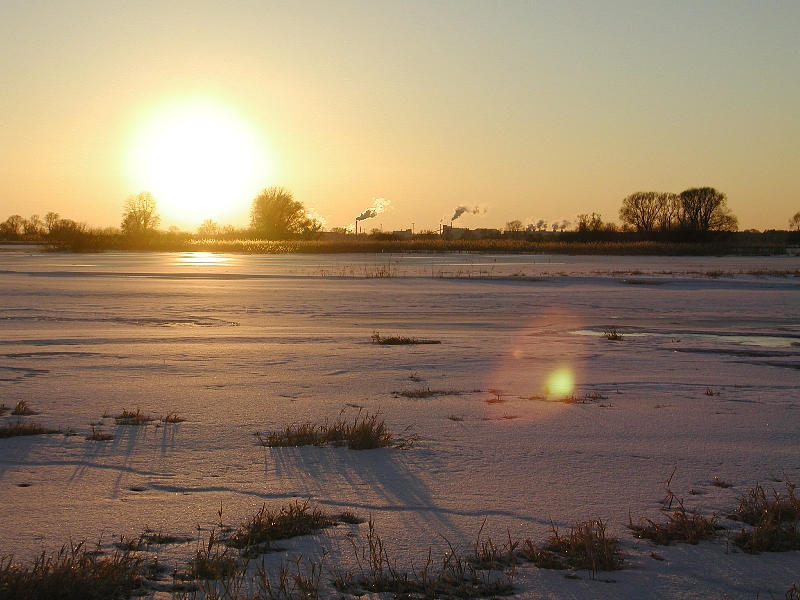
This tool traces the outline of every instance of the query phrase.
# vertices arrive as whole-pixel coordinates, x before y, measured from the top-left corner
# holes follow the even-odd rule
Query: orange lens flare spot
[[[574,386],[574,376],[571,370],[566,367],[562,367],[552,373],[547,380],[545,388],[545,392],[547,396],[564,397],[568,396],[573,392]]]

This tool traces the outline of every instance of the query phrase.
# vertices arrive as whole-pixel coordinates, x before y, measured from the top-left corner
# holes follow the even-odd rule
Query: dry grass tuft
[[[171,412],[159,418],[161,422],[167,424],[175,424],[183,422],[187,420],[177,415],[179,414],[175,413],[176,412]]]
[[[232,549],[225,545],[221,544],[216,532],[212,530],[206,543],[199,546],[192,561],[188,577],[192,579],[205,579],[220,580],[232,577],[239,571],[240,566]]]
[[[266,434],[266,436],[256,433],[261,445],[268,447],[282,447],[311,445],[322,446],[330,444],[338,446],[345,445],[351,449],[360,450],[387,447],[410,447],[417,438],[407,433],[405,437],[397,437],[389,431],[379,413],[364,413],[360,410],[352,420],[345,418],[342,413],[333,423],[314,424],[310,422],[288,426],[285,430]]]
[[[117,552],[107,557],[85,548],[83,543],[64,545],[57,554],[50,556],[44,552],[35,559],[32,565],[16,564],[11,557],[3,557],[0,561],[0,596],[5,600],[103,600],[129,597],[133,591],[140,587],[142,581],[143,567],[141,558],[129,552]]]
[[[86,440],[93,441],[110,441],[114,439],[114,435],[106,433],[92,425],[90,434],[86,436]]]
[[[623,334],[617,331],[616,328],[612,328],[603,331],[603,337],[608,340],[613,341],[621,341],[623,338]]]
[[[543,568],[563,568],[586,569],[595,574],[599,571],[621,570],[624,560],[618,539],[606,536],[606,524],[600,520],[593,520],[578,523],[570,528],[569,534],[563,536],[559,534],[557,528],[553,527],[553,534],[542,548],[533,557],[532,562]],[[526,547],[536,549],[535,545],[526,542]]]
[[[343,523],[350,524],[359,524],[365,522],[364,519],[360,518],[351,511],[344,511],[338,516],[338,520]]]
[[[734,537],[734,543],[746,552],[755,554],[763,551],[776,552],[800,550],[800,500],[795,493],[795,484],[786,482],[787,491],[784,495],[774,489],[769,495],[759,483],[739,497],[739,505],[729,517],[734,520],[738,520],[752,526],[751,529],[743,529]]]
[[[657,523],[649,519],[641,519],[637,526],[630,522],[629,527],[636,533],[637,537],[649,539],[659,545],[668,545],[674,542],[681,542],[695,545],[701,540],[713,539],[720,528],[717,523],[717,517],[707,518],[694,511],[687,512],[682,502],[678,499],[678,506],[668,515],[666,523]]]
[[[49,429],[41,426],[35,423],[22,423],[19,419],[15,423],[9,422],[0,428],[0,438],[7,438],[19,436],[24,436],[59,433],[59,430]]]
[[[713,486],[725,489],[731,487],[731,484],[725,481],[720,479],[718,476],[714,476],[712,483]]]
[[[254,596],[252,600],[318,600],[320,592],[320,585],[326,553],[322,553],[321,559],[317,560],[308,557],[304,562],[301,555],[290,561],[295,564],[292,569],[283,561],[274,577],[269,574],[263,563],[259,567],[255,578],[260,592],[258,596]]]
[[[307,503],[297,501],[275,511],[269,511],[264,504],[259,511],[232,533],[227,542],[229,546],[240,549],[247,549],[249,553],[260,553],[269,550],[271,542],[309,534],[324,528],[334,526],[340,521],[327,515],[318,508],[310,508]]]
[[[11,414],[17,416],[27,416],[39,414],[38,412],[31,409],[27,402],[21,399],[16,405]]]
[[[422,339],[404,336],[386,336],[382,337],[376,330],[371,337],[373,343],[381,345],[403,345],[436,344],[441,344],[441,340]]]
[[[144,425],[156,419],[148,414],[141,412],[139,408],[134,411],[129,411],[125,408],[122,413],[114,417],[114,419],[117,425],[129,425],[140,426]]]
[[[796,485],[790,482],[786,482],[787,494],[782,494],[773,488],[772,493],[768,494],[763,487],[759,484],[747,491],[738,498],[739,504],[730,517],[734,520],[738,520],[751,525],[757,525],[765,516],[771,520],[784,521],[797,520],[800,516],[800,500],[795,493]]]
[[[403,571],[397,568],[397,562],[390,557],[382,539],[375,531],[374,522],[370,519],[366,543],[361,545],[351,538],[357,566],[357,571],[334,571],[333,586],[339,592],[357,595],[388,593],[397,598],[480,598],[510,595],[515,591],[507,575],[495,571],[483,572],[472,565],[470,560],[463,558],[448,542],[449,550],[439,562],[435,561],[430,550],[425,564],[419,570]]]
[[[438,396],[454,396],[462,394],[463,392],[459,390],[444,390],[446,389],[438,390],[427,388],[420,388],[418,389],[409,389],[393,392],[394,395],[413,399],[423,399]]]

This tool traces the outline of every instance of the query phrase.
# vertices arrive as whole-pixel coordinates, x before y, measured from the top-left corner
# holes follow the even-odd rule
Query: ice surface
[[[73,539],[112,543],[120,534],[137,535],[147,526],[198,539],[217,523],[220,503],[225,523],[238,524],[264,503],[275,508],[299,497],[332,512],[347,509],[373,519],[397,560],[420,563],[428,547],[470,546],[486,517],[483,535],[546,538],[553,524],[564,528],[579,520],[602,518],[623,542],[628,568],[611,574],[612,584],[524,566],[513,577],[521,598],[731,598],[780,597],[798,577],[799,553],[748,555],[736,552],[725,535],[715,542],[657,548],[664,561],[652,560],[650,542],[636,540],[627,527],[629,516],[659,518],[664,481],[676,467],[671,489],[705,514],[732,510],[737,496],[757,482],[781,488],[783,480],[800,481],[800,279],[763,274],[800,269],[799,258],[589,257],[452,255],[236,256],[113,253],[94,255],[0,252],[0,402],[10,406],[23,399],[42,414],[23,418],[76,434],[0,439],[0,548],[24,559]],[[413,448],[356,452],[338,448],[261,448],[253,433],[355,412],[379,410],[395,432],[412,425],[420,440]],[[363,532],[363,526],[339,526],[315,536],[284,542],[284,556],[330,549],[330,560],[351,561],[347,532]],[[592,392],[603,397],[582,405],[547,401],[547,379],[560,367],[574,375],[576,397]],[[136,407],[157,417],[174,411],[187,420],[176,425],[116,426],[111,416]],[[442,340],[439,346],[377,346],[369,340],[373,332]],[[167,564],[184,562],[198,544],[192,541],[161,550]],[[409,399],[395,392],[427,388],[454,392],[423,399]],[[116,437],[109,443],[85,441],[91,422]],[[612,327],[623,333],[622,341],[607,341],[601,334]],[[726,490],[711,485],[715,475],[733,485]]]

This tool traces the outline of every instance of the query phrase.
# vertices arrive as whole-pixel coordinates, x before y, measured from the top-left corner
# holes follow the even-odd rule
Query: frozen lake
[[[10,407],[23,399],[41,414],[23,419],[77,434],[0,438],[0,547],[24,559],[73,539],[108,544],[121,534],[136,535],[149,526],[200,539],[221,518],[236,525],[264,503],[274,507],[299,497],[332,512],[348,509],[365,518],[371,515],[396,557],[419,561],[429,546],[472,543],[485,518],[484,535],[546,538],[553,524],[563,528],[581,520],[601,518],[622,541],[628,563],[608,583],[525,566],[513,576],[520,596],[528,598],[732,598],[779,597],[797,580],[799,553],[749,555],[732,551],[729,532],[712,542],[656,548],[628,531],[629,517],[659,519],[665,481],[675,469],[670,489],[703,514],[728,514],[744,491],[758,482],[783,490],[784,481],[800,482],[800,285],[798,257],[587,257],[523,255],[373,255],[45,254],[19,249],[0,252],[0,402]],[[254,435],[304,421],[321,421],[360,410],[379,411],[394,432],[411,426],[420,439],[413,448],[357,452],[339,448],[262,448]],[[282,556],[328,550],[333,561],[352,561],[347,535],[363,535],[363,524],[286,542]],[[118,427],[109,416],[136,407],[157,417],[174,411],[187,420],[174,426]],[[374,331],[440,340],[442,344],[386,347],[370,343]],[[170,565],[186,559],[198,546],[196,540],[159,550]],[[561,403],[553,384],[556,375],[572,383],[567,394],[590,402]],[[86,441],[92,423],[115,437],[108,443]],[[442,393],[426,399],[407,398],[402,392],[428,389]],[[624,335],[621,341],[608,341],[602,333],[613,328]],[[714,476],[731,483],[728,489],[712,485]]]

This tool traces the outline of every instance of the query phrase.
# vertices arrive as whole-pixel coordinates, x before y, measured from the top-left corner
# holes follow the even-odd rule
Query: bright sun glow
[[[547,394],[559,397],[565,397],[572,393],[574,385],[574,378],[570,368],[562,367],[552,373],[547,381],[546,388]]]
[[[141,128],[132,148],[129,161],[129,168],[136,191],[147,190],[154,195],[164,225],[175,224],[192,227],[209,218],[224,224],[234,220],[241,221],[246,214],[252,199],[261,189],[270,185],[272,165],[256,133],[234,113],[215,103],[196,101],[172,105],[156,114]]]

